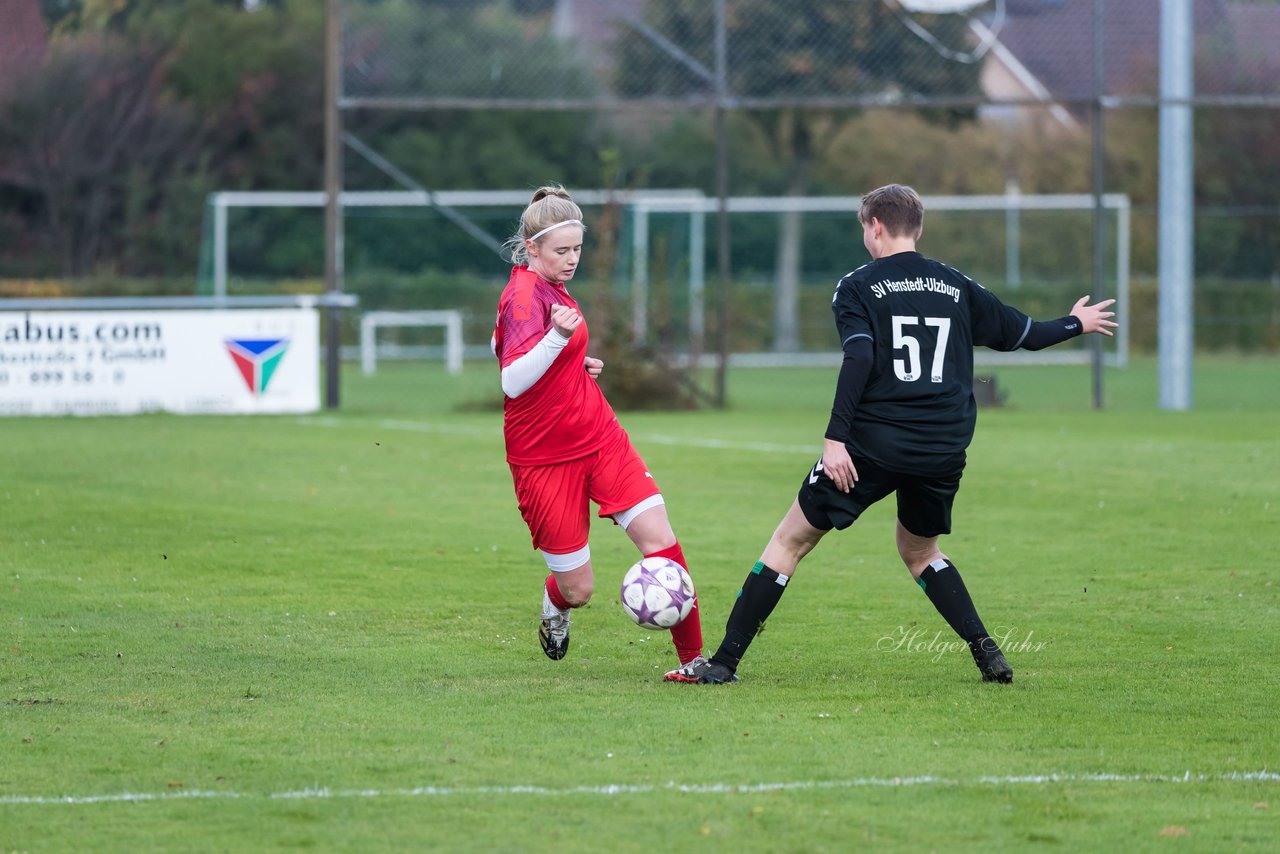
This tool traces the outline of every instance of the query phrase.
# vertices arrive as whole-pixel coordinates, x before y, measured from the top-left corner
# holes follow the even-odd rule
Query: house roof
[[[43,63],[48,52],[47,27],[40,9],[39,0],[0,0],[0,94],[6,93],[16,80],[29,70]]]
[[[1000,41],[1056,100],[1088,100],[1094,95],[1094,3],[1087,0],[1007,0],[1007,15],[998,35]],[[1259,3],[1236,3],[1225,0],[1193,0],[1193,22],[1196,44],[1195,92],[1203,94],[1226,94],[1239,87],[1238,74],[1242,62],[1249,64],[1250,77],[1257,77],[1258,65],[1265,57],[1275,64],[1275,45],[1280,42],[1280,5]],[[1159,94],[1160,0],[1103,0],[1102,36],[1103,95]],[[1252,44],[1253,60],[1240,47]]]
[[[1235,39],[1237,56],[1241,63],[1257,71],[1253,77],[1273,94],[1280,85],[1280,7],[1273,3],[1251,2],[1249,3],[1230,3],[1227,8]],[[1252,91],[1244,94],[1256,94],[1261,93]]]
[[[607,2],[575,2],[571,0],[557,0],[552,18],[552,32],[560,37],[576,39],[579,47],[585,50],[593,66],[600,70],[612,68],[614,51],[618,39],[627,36],[633,25],[628,21],[643,20],[647,0],[611,0]]]

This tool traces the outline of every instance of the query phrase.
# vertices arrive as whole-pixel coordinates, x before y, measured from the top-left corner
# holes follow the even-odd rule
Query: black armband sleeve
[[[1082,333],[1082,324],[1073,314],[1048,322],[1032,321],[1028,330],[1019,346],[1023,349],[1035,351],[1061,343]]]
[[[839,373],[830,421],[825,433],[826,438],[841,442],[848,442],[853,414],[865,388],[874,358],[874,350],[870,338],[858,336],[845,344],[843,362]]]

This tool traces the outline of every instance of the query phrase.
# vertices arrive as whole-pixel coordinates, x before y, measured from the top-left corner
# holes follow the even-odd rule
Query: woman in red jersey
[[[492,345],[500,364],[504,403],[505,444],[519,509],[530,530],[533,548],[540,550],[550,571],[545,581],[539,640],[547,657],[562,660],[568,649],[571,609],[587,604],[594,590],[594,578],[589,549],[590,501],[598,504],[600,517],[612,517],[645,557],[664,557],[687,564],[669,521],[661,492],[596,382],[604,363],[587,355],[589,340],[587,324],[566,287],[579,266],[585,229],[580,208],[560,186],[538,188],[521,217],[518,232],[508,241],[515,265],[500,299]],[[692,668],[703,660],[700,621],[696,602],[690,615],[671,630],[680,666],[664,675],[669,681],[693,681]]]

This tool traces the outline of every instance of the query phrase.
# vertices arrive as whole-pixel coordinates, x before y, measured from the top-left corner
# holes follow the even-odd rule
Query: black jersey
[[[949,266],[912,251],[877,259],[844,276],[837,285],[832,305],[842,347],[858,337],[870,339],[875,356],[864,389],[853,412],[847,444],[853,456],[863,456],[892,471],[921,474],[962,465],[976,422],[976,405],[973,395],[973,347],[980,345],[1003,351],[1018,349],[1033,324],[1027,315],[1003,303],[978,283]]]

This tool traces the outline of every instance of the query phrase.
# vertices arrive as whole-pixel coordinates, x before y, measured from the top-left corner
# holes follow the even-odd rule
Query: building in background
[[[0,0],[0,98],[6,96],[25,74],[43,64],[48,54],[48,31],[38,0]]]
[[[1051,121],[1066,129],[1077,130],[1087,118],[1089,100],[1094,96],[1094,3],[1087,0],[1006,0],[1006,15],[993,34],[994,20],[974,20],[971,26],[978,39],[995,39],[985,61],[982,77],[983,92],[992,100],[1038,100],[1050,105],[1048,109],[993,105],[982,108],[984,118],[1002,121]],[[1280,74],[1280,4],[1223,0],[1194,0],[1194,15],[1197,94],[1238,94],[1251,88],[1262,93]],[[1102,90],[1109,96],[1158,95],[1160,36],[1160,0],[1102,0]]]

